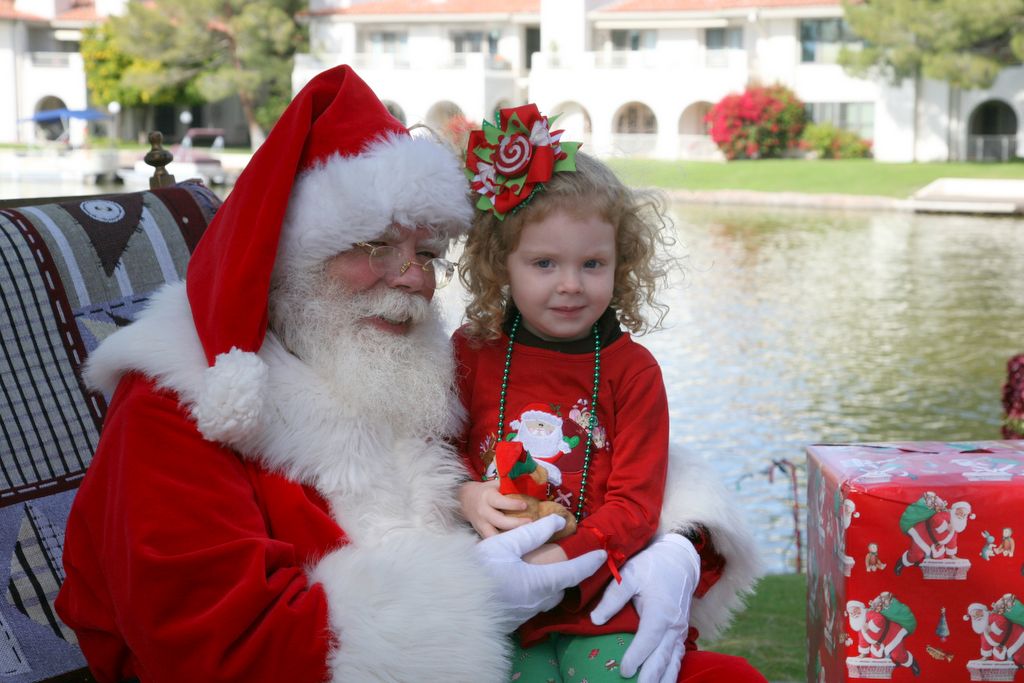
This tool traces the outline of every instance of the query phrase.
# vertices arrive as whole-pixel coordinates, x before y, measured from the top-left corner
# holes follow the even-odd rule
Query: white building
[[[22,121],[42,110],[63,108],[82,111],[88,107],[85,73],[79,46],[82,30],[121,10],[124,0],[0,0],[0,79],[3,95],[0,99],[0,142],[31,142],[48,131],[31,122]],[[69,123],[72,143],[81,142],[87,122],[73,118]]]
[[[309,9],[310,53],[297,56],[292,85],[296,92],[318,71],[342,63],[352,64],[402,121],[441,127],[450,117],[461,115],[477,124],[500,107],[535,101],[545,113],[561,112],[567,139],[581,139],[598,154],[636,154],[668,159],[713,157],[717,152],[705,133],[704,116],[714,102],[754,81],[787,84],[808,106],[815,121],[835,123],[873,141],[876,159],[891,161],[1024,157],[1024,136],[1017,135],[1024,112],[1024,67],[1005,69],[989,91],[952,91],[942,82],[924,81],[915,114],[913,82],[894,87],[882,81],[852,78],[835,62],[841,45],[850,39],[839,0],[374,0],[311,0]]]
[[[834,62],[845,33],[839,0],[425,0],[309,0],[310,54],[298,55],[292,81],[296,90],[318,71],[340,63],[351,63],[403,120],[439,127],[459,113],[476,125],[500,107],[534,101],[546,112],[561,112],[568,139],[581,139],[600,154],[638,154],[664,158],[707,158],[718,153],[704,132],[703,118],[712,104],[752,80],[785,83],[808,104],[816,121],[831,121],[873,140],[876,158],[891,161],[1024,157],[1024,135],[1017,135],[1024,116],[1024,67],[1005,69],[990,90],[953,92],[941,82],[923,82],[915,119],[913,83],[892,87],[881,81],[851,78]],[[31,142],[44,130],[25,119],[45,108],[85,109],[88,104],[84,70],[78,47],[82,28],[121,11],[125,0],[0,0],[0,142]],[[245,130],[237,112],[214,108],[207,118],[220,126]],[[71,121],[73,142],[84,134],[85,121]],[[177,126],[173,112],[169,121],[152,120],[143,126]]]
[[[109,17],[122,13],[127,0],[0,0],[0,85],[3,95],[0,99],[0,143],[32,143],[41,139],[52,139],[63,130],[65,121],[38,124],[27,120],[39,111],[54,109],[84,110],[93,105],[105,110],[112,103],[90,103],[83,60],[79,50],[83,29],[99,24]],[[167,139],[177,139],[190,125],[179,116],[185,111],[197,117],[196,126],[214,125],[225,130],[228,143],[234,145],[246,144],[248,132],[237,98],[198,107],[176,106],[161,106],[121,112],[119,118],[112,116],[99,132],[106,134],[120,134],[145,140],[147,130],[160,129]],[[69,144],[76,147],[85,141],[88,122],[82,119],[73,118],[66,120]]]

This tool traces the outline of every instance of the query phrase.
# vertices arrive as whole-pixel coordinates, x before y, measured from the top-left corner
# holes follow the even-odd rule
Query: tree
[[[194,91],[181,87],[150,91],[131,86],[125,79],[125,74],[131,71],[157,71],[160,65],[135,58],[117,48],[111,21],[85,30],[80,46],[85,67],[87,86],[93,104],[102,107],[115,101],[126,107],[166,104],[194,104],[202,101]]]
[[[918,107],[923,77],[947,82],[952,89],[989,88],[1001,70],[1024,59],[1024,0],[843,0],[846,21],[857,36],[865,41],[855,49],[845,48],[840,55],[840,63],[858,77],[877,69],[893,84],[912,78],[914,86],[913,132],[916,141],[918,126]],[[951,110],[954,97],[951,89],[950,98]]]
[[[291,76],[294,53],[305,45],[305,35],[293,18],[306,3],[299,0],[154,0],[146,3],[130,2],[124,15],[110,20],[115,48],[133,60],[124,72],[123,84],[146,94],[174,91],[195,92],[203,101],[218,101],[234,95],[238,97],[248,125],[253,146],[258,146],[291,98]]]
[[[939,620],[935,632],[941,641],[946,641],[950,634],[946,617],[946,611],[945,607],[941,607]]]
[[[1024,0],[874,0],[867,2],[844,0],[845,19],[856,34],[865,41],[860,50],[844,50],[840,62],[859,75],[874,67],[879,67],[895,82],[905,78],[922,76],[947,82],[958,88],[989,88],[1002,68],[1024,60]]]

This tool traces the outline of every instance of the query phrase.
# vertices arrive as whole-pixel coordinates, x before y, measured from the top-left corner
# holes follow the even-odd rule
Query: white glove
[[[539,565],[529,564],[523,561],[522,556],[547,542],[553,534],[564,527],[566,520],[556,515],[549,515],[539,520],[480,541],[475,547],[478,560],[494,582],[503,624],[509,633],[539,612],[554,608],[562,599],[566,588],[577,585],[590,576],[605,562],[607,555],[604,550],[595,550],[568,561]]]
[[[640,667],[639,683],[675,683],[681,666],[692,598],[700,573],[700,559],[692,543],[681,534],[669,533],[659,537],[646,548],[628,560],[621,569],[622,583],[611,581],[598,605],[591,613],[591,619],[596,626],[604,624],[622,609],[631,598],[640,618],[639,629],[619,665],[622,678],[633,676]]]

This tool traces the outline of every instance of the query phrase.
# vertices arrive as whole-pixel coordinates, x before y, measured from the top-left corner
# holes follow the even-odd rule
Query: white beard
[[[287,349],[322,376],[348,414],[372,420],[379,427],[387,426],[395,437],[443,438],[457,433],[462,419],[454,386],[454,363],[450,345],[444,334],[439,313],[425,298],[381,285],[367,292],[351,293],[325,275],[321,267],[314,272],[291,272],[272,285],[269,314],[270,326]],[[366,317],[380,317],[392,320],[410,320],[407,334],[391,334],[365,323]]]
[[[857,612],[853,614],[848,607],[847,614],[851,630],[858,633],[862,631],[866,621],[866,614],[864,608],[863,607]]]
[[[961,534],[966,528],[968,521],[968,514],[962,514],[957,511],[952,511],[950,517],[952,529],[956,532]]]
[[[513,441],[521,442],[530,455],[536,459],[556,459],[562,452],[563,440],[561,430],[555,430],[548,434],[535,434],[522,425]]]

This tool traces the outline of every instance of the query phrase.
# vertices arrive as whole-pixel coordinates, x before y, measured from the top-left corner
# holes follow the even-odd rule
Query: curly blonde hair
[[[611,306],[617,311],[619,322],[634,334],[643,334],[660,328],[669,308],[656,299],[657,287],[665,281],[676,260],[668,251],[675,242],[663,195],[654,191],[630,189],[603,163],[585,154],[576,153],[576,172],[559,172],[535,192],[529,202],[500,220],[490,211],[477,212],[460,261],[460,278],[472,297],[466,311],[468,336],[480,340],[496,339],[500,336],[509,301],[507,259],[518,246],[523,229],[529,223],[543,220],[554,211],[561,210],[584,216],[597,215],[615,227],[616,257],[614,284]],[[653,322],[648,320],[643,309],[644,304],[656,315]]]

